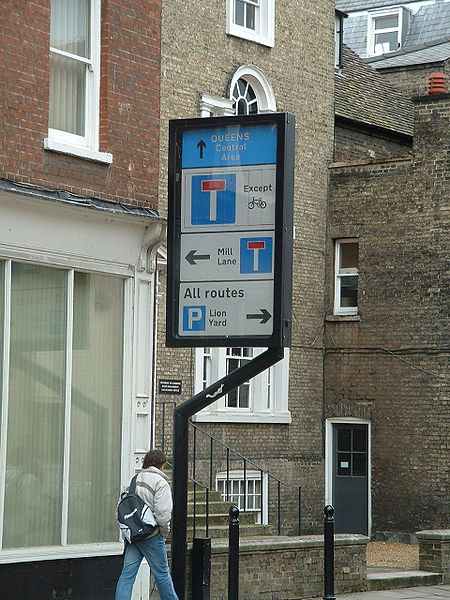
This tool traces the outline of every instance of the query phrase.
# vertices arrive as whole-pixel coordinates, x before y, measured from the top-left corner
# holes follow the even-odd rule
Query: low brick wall
[[[419,566],[420,570],[434,572],[443,574],[443,581],[450,584],[450,530],[425,530],[415,533],[419,544]]]
[[[314,598],[323,595],[323,536],[276,537],[276,536],[245,539],[241,539],[240,546],[239,573],[239,600],[294,600]],[[342,593],[367,590],[366,547],[369,539],[361,535],[343,535],[335,535],[335,593]],[[228,600],[228,540],[212,540],[211,577],[211,600]]]

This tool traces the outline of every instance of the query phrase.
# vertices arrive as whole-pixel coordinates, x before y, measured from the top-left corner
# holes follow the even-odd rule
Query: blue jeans
[[[169,571],[164,538],[159,533],[154,536],[135,544],[126,544],[122,571],[116,587],[115,600],[130,600],[131,598],[133,585],[135,581],[138,570],[143,558],[145,557],[155,578],[158,590],[161,600],[178,600]]]

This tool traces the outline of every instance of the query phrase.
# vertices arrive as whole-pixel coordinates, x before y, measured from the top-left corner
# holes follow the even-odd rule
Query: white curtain
[[[85,63],[73,57],[63,56],[51,51],[50,94],[50,127],[81,136],[85,136],[85,115],[87,67]],[[90,0],[51,0],[51,48],[72,54],[86,59],[90,59]]]
[[[69,512],[68,543],[79,543],[113,541],[117,539],[117,525],[115,517],[115,510],[120,482],[120,457],[121,435],[123,316],[123,280],[112,277],[80,273],[75,273],[74,324],[70,465],[69,488]]]
[[[11,278],[11,310],[10,361],[5,505],[4,512],[4,539],[3,544],[4,548],[60,544],[61,528],[64,396],[65,384],[66,302],[66,271],[32,265],[13,263]]]

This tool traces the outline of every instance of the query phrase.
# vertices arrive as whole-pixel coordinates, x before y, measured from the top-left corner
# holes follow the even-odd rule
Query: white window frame
[[[235,86],[238,80],[242,79],[249,83],[256,95],[258,109],[258,113],[276,112],[276,98],[272,87],[267,79],[261,70],[251,65],[241,65],[235,72],[233,75],[229,85],[229,98],[232,99]]]
[[[388,10],[373,12],[369,13],[368,18],[367,54],[370,57],[394,52],[401,48],[403,21],[403,10],[400,8],[396,10]],[[375,35],[382,33],[390,33],[393,32],[397,32],[397,49],[386,52],[376,52],[375,45]],[[393,17],[398,16],[398,23],[397,27],[393,27],[380,29],[376,29],[376,19],[383,17]]]
[[[334,245],[334,315],[358,315],[358,306],[354,307],[341,307],[341,277],[352,276],[358,277],[358,268],[349,268],[341,269],[340,266],[341,246],[347,243],[355,243],[359,244],[359,240],[356,238],[348,238],[344,239],[336,239]]]
[[[113,158],[111,153],[99,152],[99,125],[100,103],[100,61],[101,39],[101,0],[90,0],[90,59],[86,59],[55,48],[50,47],[50,53],[75,59],[86,64],[85,128],[85,137],[49,127],[48,137],[44,139],[44,148],[50,150],[108,164],[112,163]]]
[[[274,47],[275,39],[275,0],[259,0],[259,6],[256,11],[255,20],[255,30],[239,25],[235,21],[235,0],[227,0],[226,8],[227,10],[227,20],[226,33],[230,35],[254,42],[270,47]]]
[[[227,407],[226,402],[226,396],[222,397],[211,405],[194,415],[193,420],[197,422],[267,423],[288,424],[292,421],[288,407],[289,377],[289,349],[285,349],[285,358],[272,367],[251,380],[250,385],[249,408],[243,408]],[[214,383],[226,375],[226,348],[207,348],[211,357],[209,372],[210,380],[209,384]],[[206,384],[203,377],[204,353],[204,348],[195,348],[195,357],[194,388],[196,393],[201,392]],[[254,348],[254,357],[261,353],[266,349]]]
[[[257,470],[246,470],[245,475],[245,479],[248,485],[248,481],[262,481],[262,495],[261,500],[263,515],[263,524],[268,525],[268,474]],[[221,471],[216,474],[216,490],[221,493],[223,502],[227,502],[227,496],[219,490],[219,482],[227,482],[227,471]],[[228,481],[244,481],[244,470],[230,470],[228,474]],[[238,507],[240,511],[251,512],[255,514],[256,518],[256,523],[261,524],[261,509],[255,509],[245,508],[240,504]]]
[[[7,270],[12,261],[25,262],[66,269],[70,273],[77,271],[119,276],[124,280],[123,337],[122,440],[121,444],[120,491],[125,490],[133,473],[140,468],[150,440],[152,411],[151,405],[154,382],[152,367],[154,313],[155,277],[153,272],[152,251],[164,239],[164,224],[149,224],[148,220],[124,216],[97,214],[90,209],[83,211],[78,207],[62,208],[53,202],[25,199],[16,194],[3,196],[0,191],[0,222],[8,223],[0,238],[0,260],[5,261]],[[120,555],[124,550],[118,530],[117,541],[0,550],[0,564],[35,561],[37,556],[42,560]],[[0,465],[6,465],[6,436],[1,436]],[[90,255],[86,250],[85,235],[90,235],[96,242]],[[4,509],[5,482],[0,477],[0,506]],[[8,345],[4,344],[4,374],[8,372]],[[8,378],[3,376],[3,398],[8,398]],[[2,423],[6,423],[7,403],[2,402]],[[5,319],[10,311],[10,303],[5,304]],[[10,333],[4,328],[5,339]],[[8,297],[5,282],[5,297]]]

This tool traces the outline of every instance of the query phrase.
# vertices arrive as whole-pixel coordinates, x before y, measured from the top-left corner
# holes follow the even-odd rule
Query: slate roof
[[[403,48],[411,47],[441,40],[450,36],[450,2],[439,2],[436,4],[422,7],[416,14],[412,15],[408,32],[404,43]]]
[[[379,69],[438,63],[448,60],[450,57],[450,38],[445,42],[429,45],[423,45],[403,50],[391,55],[379,56],[365,59],[366,62],[372,65],[375,69]]]
[[[350,48],[343,46],[343,66],[342,73],[335,76],[335,116],[344,118],[405,135],[411,136],[413,132],[413,103],[394,88],[378,73],[371,66],[366,64]]]
[[[417,11],[410,14],[409,27],[403,40],[402,50],[425,44],[429,45],[449,39],[450,33],[450,0],[436,0],[435,3],[420,7]],[[344,21],[344,42],[361,56],[367,56],[367,43],[368,21],[367,13],[354,16],[351,15],[351,11],[356,9],[349,8],[350,4],[360,10],[368,10],[385,6],[393,6],[410,5],[411,1],[398,2],[385,0],[378,2],[374,0],[336,0],[336,8],[350,14]],[[390,57],[394,53],[389,53]]]
[[[405,3],[412,4],[424,0],[403,0],[405,1],[398,0],[396,3],[395,0],[336,0],[335,5],[338,10],[348,13],[358,11],[365,11],[388,6],[397,6],[407,4]]]

